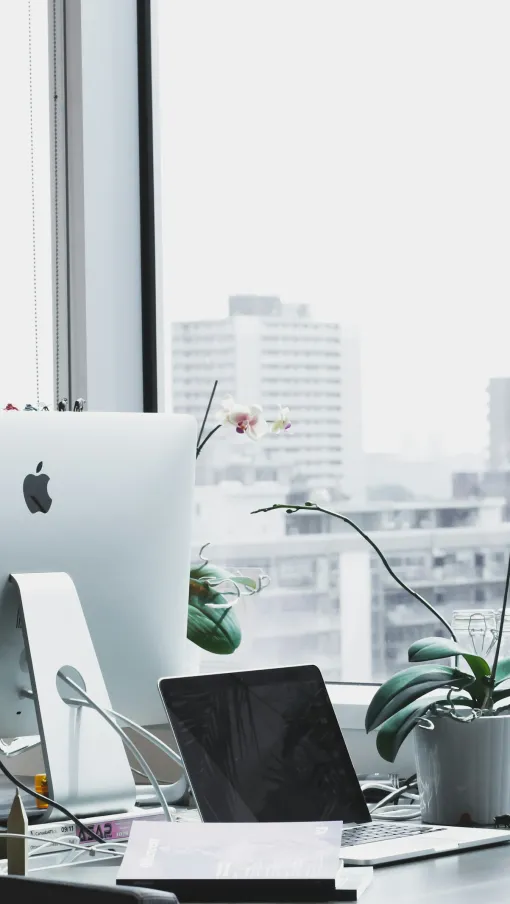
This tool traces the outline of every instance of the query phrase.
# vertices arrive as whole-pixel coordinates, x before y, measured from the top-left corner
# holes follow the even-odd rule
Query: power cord
[[[161,790],[154,774],[145,759],[139,751],[136,746],[111,716],[98,704],[75,682],[61,671],[57,673],[62,680],[76,691],[84,698],[88,705],[101,715],[110,726],[121,738],[138,762],[153,787],[154,791],[161,806],[166,820],[170,822],[175,821],[175,814],[171,813],[166,800]],[[77,706],[84,706],[83,699],[67,699],[66,703]]]
[[[183,764],[182,757],[155,735],[140,725],[124,715],[114,710],[104,710],[111,716],[124,722],[132,728],[143,737],[151,742],[182,768]]]
[[[131,767],[131,771],[136,775],[145,778],[147,778],[146,773],[134,767]],[[162,785],[169,784],[164,780],[156,778],[158,785]]]
[[[9,780],[13,784],[21,790],[38,800],[58,810],[76,825],[79,829],[92,837],[99,843],[104,843],[104,839],[102,838],[64,806],[56,801],[38,792],[26,785],[9,771],[0,758],[0,769]]]
[[[399,788],[391,790],[391,792],[370,808],[370,814],[376,818],[389,819],[405,819],[416,818],[419,814],[419,810],[417,806],[413,808],[404,806],[387,806],[394,801],[403,796],[418,800],[418,795],[412,794],[410,790],[417,782],[416,773],[402,782]],[[383,812],[376,813],[378,810]]]

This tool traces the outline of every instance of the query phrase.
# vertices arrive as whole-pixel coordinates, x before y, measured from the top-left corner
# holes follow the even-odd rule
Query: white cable
[[[130,726],[142,736],[151,742],[176,763],[182,767],[182,759],[179,754],[174,751],[156,736],[135,722],[124,715],[116,711],[107,709],[106,712],[115,718],[121,720]]]
[[[75,843],[58,839],[49,839],[45,837],[40,838],[36,836],[27,834],[0,832],[0,839],[12,838],[16,839],[23,838],[40,845],[38,849],[27,852],[29,857],[38,852],[46,846],[57,846],[75,850],[92,851],[96,852],[95,848],[102,848],[106,854],[109,846],[108,843],[99,845],[85,846],[81,847],[78,836],[74,836],[76,839]]]
[[[390,803],[395,799],[401,797],[411,794],[410,789],[411,785],[399,789],[395,789],[380,801],[373,805],[370,809],[371,814]]]
[[[370,790],[381,790],[390,793],[397,790],[395,786],[387,783],[366,782],[368,783],[361,783],[360,786],[363,792]]]
[[[407,821],[421,817],[421,810],[419,806],[389,805],[378,810],[372,814],[373,819],[396,821],[402,820]]]
[[[140,766],[145,773],[153,788],[157,798],[162,808],[165,819],[170,822],[175,821],[175,816],[171,813],[166,800],[159,786],[156,778],[150,767],[143,756],[138,750],[136,746],[111,716],[99,705],[75,682],[59,670],[58,674],[67,684],[84,697],[90,706],[99,713],[122,739],[125,744],[137,760]],[[83,706],[82,700],[74,700],[66,701],[74,705]]]

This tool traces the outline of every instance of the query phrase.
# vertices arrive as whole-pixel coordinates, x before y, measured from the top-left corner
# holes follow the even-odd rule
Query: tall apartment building
[[[489,440],[489,468],[493,471],[510,469],[510,377],[490,378],[488,389]]]
[[[253,478],[277,472],[286,481],[313,489],[325,488],[356,498],[362,496],[364,489],[361,437],[361,401],[359,349],[356,335],[336,322],[318,322],[311,318],[308,306],[283,304],[278,297],[234,296],[229,299],[229,315],[226,319],[174,323],[172,339],[173,406],[175,411],[188,412],[201,419],[214,378],[219,380],[217,401],[230,394],[244,403],[261,403],[268,418],[275,416],[279,404],[289,406],[294,428],[282,437],[268,436],[257,446],[242,436],[241,442],[233,443],[234,437],[216,437],[199,463],[202,468],[199,483],[213,483],[222,478],[246,475],[246,465],[253,464]]]
[[[228,661],[229,668],[317,662],[328,681],[381,681],[407,665],[407,649],[415,639],[445,632],[435,616],[396,584],[366,542],[349,527],[324,516],[300,513],[287,516],[282,511],[250,516],[249,511],[274,502],[276,488],[264,483],[248,488],[233,484],[224,486],[196,488],[195,546],[212,539],[211,560],[253,575],[260,568],[272,578],[269,587],[259,595],[239,601],[238,607],[244,638],[240,648]],[[343,505],[341,510],[368,533],[386,556],[393,570],[432,604],[449,623],[456,609],[500,609],[502,601],[510,537],[510,524],[502,520],[503,499],[389,504]],[[204,671],[225,669],[224,659],[203,654]]]

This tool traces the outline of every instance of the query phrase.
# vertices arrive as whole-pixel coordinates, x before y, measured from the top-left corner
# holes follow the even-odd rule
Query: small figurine
[[[25,406],[24,411],[37,411],[38,409],[29,403],[28,402]]]
[[[6,407],[4,409],[5,411],[9,411],[13,410],[16,411],[20,410],[15,406],[11,404],[13,403],[8,403]]]
[[[82,398],[78,398],[75,402],[74,404],[73,411],[76,412],[83,412],[85,404],[86,404],[86,400]]]
[[[494,822],[495,827],[501,829],[510,829],[510,815],[506,814],[504,815],[495,817]]]
[[[43,405],[40,410],[43,411],[48,411],[50,410],[48,406],[47,405]]]
[[[67,411],[67,406],[68,402],[67,398],[63,398],[58,402],[58,406],[57,407],[58,411],[63,412]]]

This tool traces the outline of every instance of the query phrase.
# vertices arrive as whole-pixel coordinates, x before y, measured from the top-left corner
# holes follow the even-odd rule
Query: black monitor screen
[[[207,822],[266,822],[342,820],[346,822],[368,822],[370,817],[320,671],[314,665],[287,668],[165,679],[159,685],[202,819]]]

